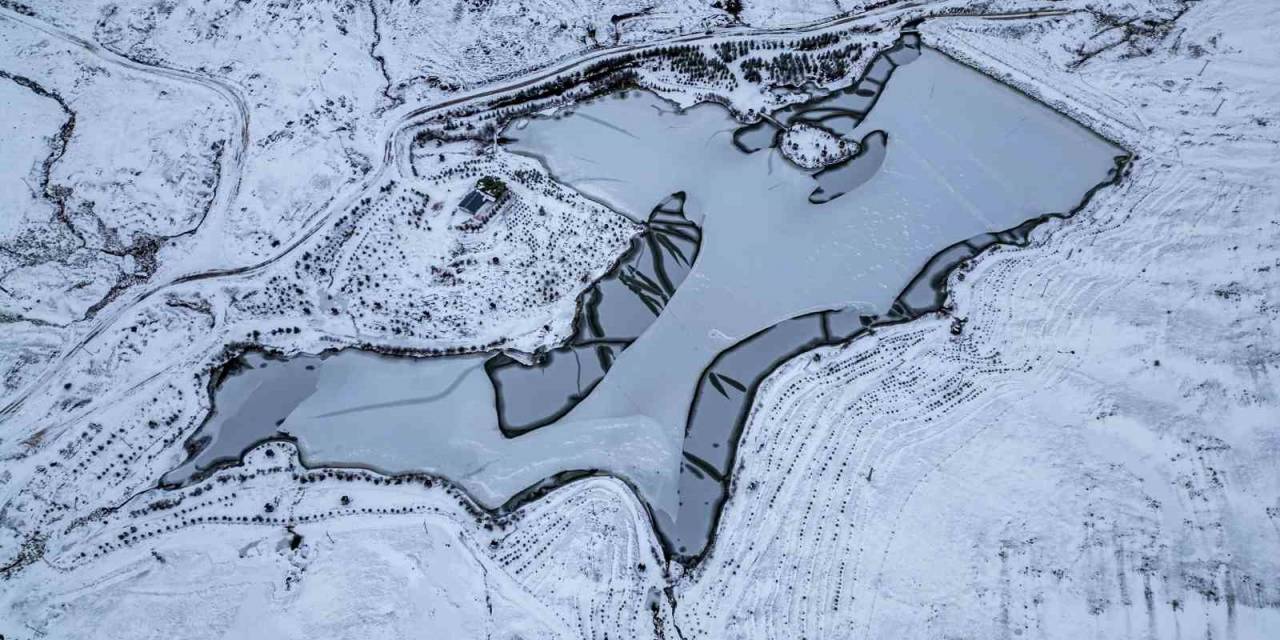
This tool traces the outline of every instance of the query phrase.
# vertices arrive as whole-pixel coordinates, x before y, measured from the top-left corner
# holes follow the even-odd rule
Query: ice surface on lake
[[[720,106],[703,104],[681,113],[652,94],[637,92],[583,104],[566,116],[536,119],[506,133],[517,139],[510,148],[542,158],[557,178],[637,218],[670,192],[689,193],[686,213],[695,221],[702,215],[703,245],[694,269],[653,326],[622,355],[589,397],[549,430],[573,428],[574,423],[620,420],[635,424],[655,423],[669,433],[683,436],[697,379],[716,355],[746,337],[799,314],[851,306],[882,313],[933,254],[956,242],[1048,213],[1071,211],[1091,188],[1108,179],[1120,150],[1081,126],[1005,86],[927,49],[917,60],[898,69],[870,115],[849,134],[856,140],[881,129],[888,135],[887,151],[879,171],[854,191],[823,204],[809,204],[814,178],[770,152],[744,153],[731,144],[736,124]],[[647,496],[671,536],[677,496]]]
[[[732,143],[740,125],[719,105],[703,104],[680,113],[651,93],[634,91],[588,102],[559,117],[530,119],[507,129],[511,150],[540,157],[559,179],[639,220],[674,193],[685,192],[684,214],[703,228],[697,262],[653,323],[624,351],[612,350],[613,365],[583,401],[554,423],[508,439],[499,429],[493,385],[485,376],[482,356],[414,360],[349,351],[327,358],[295,358],[283,363],[250,357],[251,370],[228,379],[217,396],[218,412],[201,434],[210,434],[212,444],[168,478],[176,482],[219,460],[232,459],[252,443],[278,432],[297,438],[309,464],[367,465],[390,472],[424,471],[451,478],[487,506],[498,506],[523,489],[565,470],[603,470],[628,478],[651,504],[667,538],[694,552],[705,544],[723,478],[730,471],[734,407],[723,408],[724,425],[685,437],[698,380],[717,355],[753,335],[807,312],[853,308],[839,319],[884,312],[932,255],[959,241],[1011,227],[1042,214],[1070,211],[1092,187],[1108,179],[1119,150],[1076,123],[937,53],[927,50],[915,61],[899,68],[867,118],[847,133],[852,140],[875,140],[863,152],[877,155],[873,174],[859,170],[854,190],[816,205],[809,200],[821,181],[784,160],[773,149],[747,154]],[[825,336],[816,316],[788,323],[722,364],[734,370],[722,386],[759,377],[782,356]],[[579,359],[543,370],[549,384],[566,375],[596,377]],[[535,389],[511,390],[512,398],[529,400]],[[538,370],[518,377],[537,386]],[[682,466],[700,470],[680,480]],[[554,411],[564,394],[547,399]]]

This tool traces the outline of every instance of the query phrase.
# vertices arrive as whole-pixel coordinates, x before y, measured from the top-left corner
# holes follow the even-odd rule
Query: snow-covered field
[[[1095,0],[904,3],[702,2],[208,2],[0,3],[0,376],[0,632],[4,638],[805,637],[1273,638],[1280,634],[1280,85],[1280,7],[1269,0]],[[557,66],[683,37],[696,44],[673,62],[644,62],[637,81],[679,98],[727,100],[743,115],[802,95],[761,89],[748,72],[791,73],[774,50],[715,44],[788,37],[782,27],[827,19],[847,11],[860,41],[885,45],[912,19],[928,16],[919,27],[925,42],[1038,98],[1130,149],[1137,156],[1121,184],[1100,191],[1076,217],[1040,226],[1028,247],[996,247],[952,274],[948,312],[896,325],[780,367],[761,389],[739,446],[733,488],[709,554],[693,569],[667,562],[646,508],[627,484],[602,474],[578,479],[493,515],[442,479],[303,467],[290,443],[263,443],[241,464],[181,490],[154,488],[209,410],[211,372],[244,347],[292,353],[360,346],[427,354],[499,347],[531,351],[568,337],[577,294],[615,262],[637,225],[553,181],[537,163],[476,141],[401,143],[416,111],[485,104]],[[471,221],[457,206],[482,176],[500,177],[512,191],[487,219]],[[724,61],[711,75],[688,73],[697,56]],[[871,56],[868,48],[841,72],[851,82]]]

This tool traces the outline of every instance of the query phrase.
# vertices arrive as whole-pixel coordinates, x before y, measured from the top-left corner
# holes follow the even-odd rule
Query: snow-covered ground
[[[0,81],[16,108],[8,122],[12,156],[7,156],[7,186],[0,231],[0,314],[36,323],[64,327],[91,314],[122,288],[153,270],[157,246],[195,231],[209,212],[221,173],[231,115],[213,96],[187,85],[157,80],[119,64],[111,63],[12,19],[0,18],[0,48],[4,55]]]
[[[0,331],[0,632],[5,638],[174,637],[463,637],[1203,637],[1271,638],[1280,632],[1280,335],[1280,83],[1274,82],[1280,9],[1268,0],[865,3],[742,2],[741,22],[763,29],[867,9],[864,39],[888,43],[908,19],[947,8],[982,14],[1052,8],[1054,16],[927,18],[924,41],[1029,93],[1129,148],[1137,156],[1121,185],[1100,191],[1074,219],[1043,225],[1026,248],[995,248],[951,276],[950,316],[924,317],[783,365],[761,390],[739,447],[733,489],[710,554],[694,569],[666,563],[645,507],[625,483],[603,475],[573,481],[495,517],[441,479],[302,468],[288,443],[262,444],[242,464],[180,491],[153,488],[208,411],[210,371],[244,346],[308,352],[358,345],[423,353],[501,346],[529,351],[567,337],[577,293],[611,266],[636,225],[550,180],[536,163],[470,142],[415,145],[412,157],[391,157],[402,113],[476,90],[516,88],[525,70],[597,51],[721,28],[741,33],[731,14],[697,3],[662,3],[643,16],[610,21],[625,8],[600,3],[438,3],[415,14],[416,3],[227,2],[20,5],[0,0],[0,70],[45,89],[0,77],[7,123],[2,129],[0,243],[67,225],[37,178],[53,155],[50,185],[68,185],[63,204],[102,220],[73,252],[41,255],[58,275],[11,277],[28,262],[6,263]],[[747,73],[790,73],[772,48],[755,63],[737,46],[714,51],[727,70],[700,76],[669,60],[640,70],[642,83],[686,97],[728,100],[743,114],[794,97],[760,90]],[[483,224],[468,225],[456,206],[484,175],[500,177],[514,192]],[[203,219],[193,234],[161,244],[147,278],[103,239],[177,235]],[[117,295],[87,320],[79,319],[118,283]],[[868,48],[843,73],[851,81],[873,53]],[[74,136],[60,144],[68,109],[76,114]]]

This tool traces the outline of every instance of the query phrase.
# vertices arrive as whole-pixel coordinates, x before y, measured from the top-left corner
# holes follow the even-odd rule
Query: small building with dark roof
[[[477,190],[471,190],[462,200],[459,205],[459,208],[465,211],[470,215],[475,216],[488,204],[492,202],[492,198]]]

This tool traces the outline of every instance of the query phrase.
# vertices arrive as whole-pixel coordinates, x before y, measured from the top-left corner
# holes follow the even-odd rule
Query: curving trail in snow
[[[223,210],[230,206],[237,196],[242,178],[245,152],[250,140],[250,118],[249,109],[240,90],[231,83],[214,76],[180,69],[139,62],[34,17],[24,15],[6,7],[0,6],[0,18],[18,23],[72,45],[111,65],[123,67],[132,71],[177,82],[199,86],[215,94],[233,109],[236,119],[235,132],[227,136],[232,146],[229,156],[233,162],[224,163],[218,189],[211,211]]]

